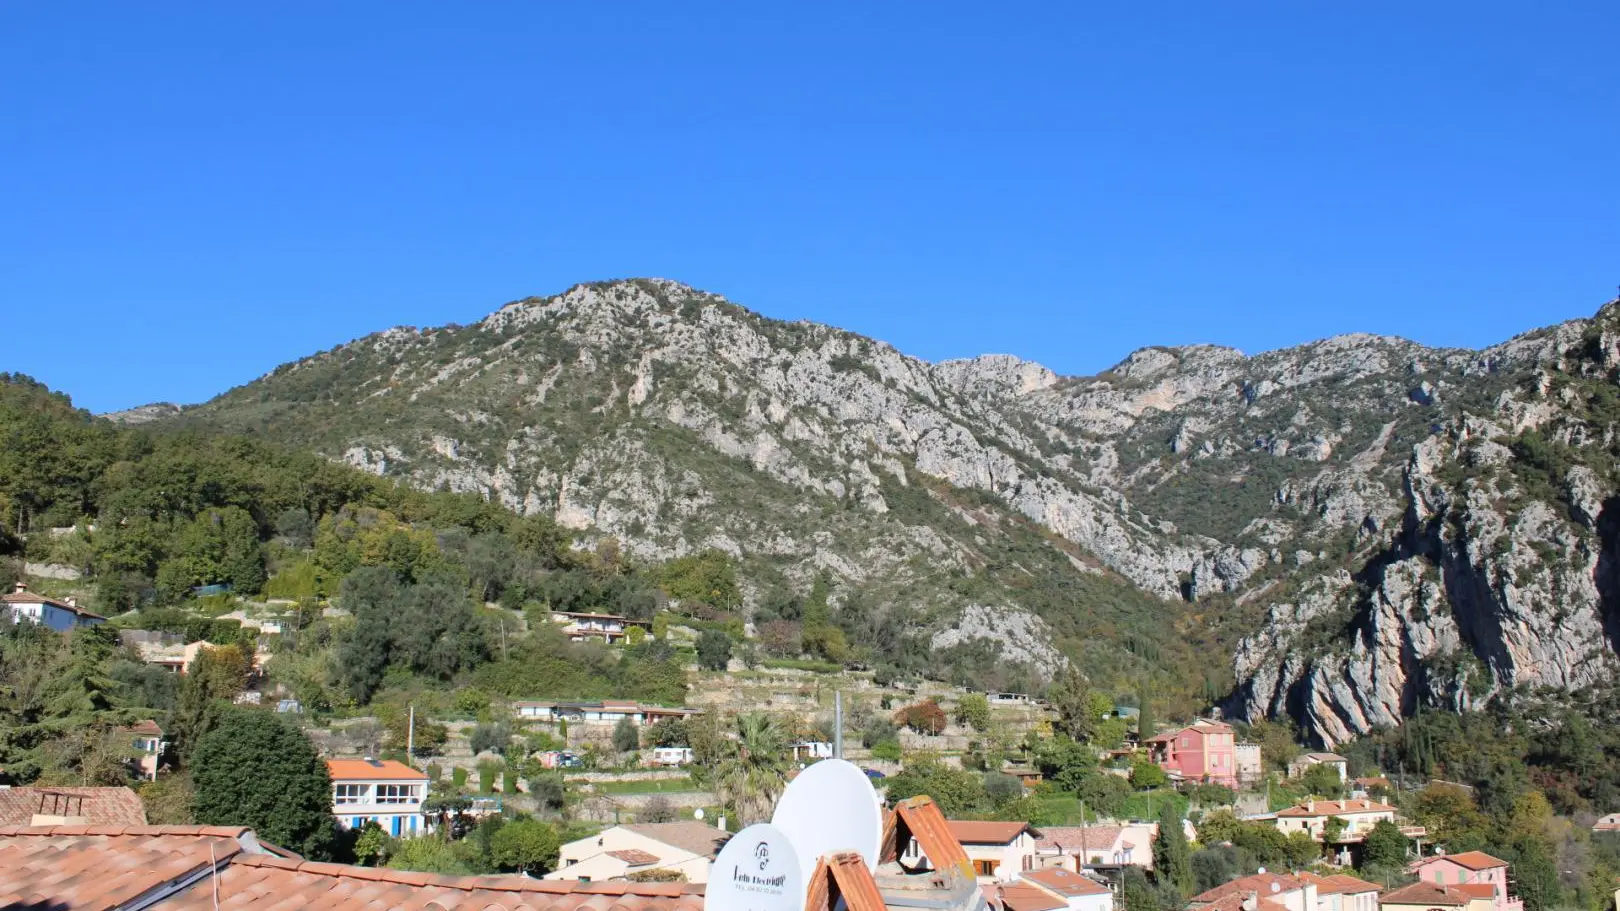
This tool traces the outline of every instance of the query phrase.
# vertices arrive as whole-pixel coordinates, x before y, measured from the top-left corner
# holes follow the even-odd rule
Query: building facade
[[[1208,782],[1236,788],[1238,781],[1234,730],[1228,725],[1217,721],[1200,720],[1191,725],[1153,736],[1144,741],[1151,759],[1173,777],[1183,781]]]
[[[1409,869],[1423,882],[1444,886],[1488,885],[1494,911],[1523,911],[1522,899],[1510,894],[1508,878],[1509,863],[1479,850],[1455,854],[1442,854],[1420,859]]]
[[[75,599],[60,600],[29,592],[25,583],[17,582],[13,592],[0,596],[0,605],[12,623],[33,622],[63,633],[78,626],[93,626],[106,622],[105,618],[77,606]]]
[[[413,837],[427,832],[427,820],[421,809],[428,796],[429,780],[427,775],[397,761],[369,759],[332,759],[327,762],[333,786],[333,814],[344,828],[358,828],[368,821],[375,822],[393,837]]]

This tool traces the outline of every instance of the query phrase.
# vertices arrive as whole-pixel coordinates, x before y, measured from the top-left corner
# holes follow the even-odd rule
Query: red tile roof
[[[946,822],[950,832],[960,844],[1007,844],[1013,841],[1026,831],[1032,829],[1026,822],[978,821],[966,821],[950,820]]]
[[[1300,881],[1316,885],[1319,895],[1342,894],[1354,894],[1380,891],[1381,887],[1374,883],[1361,880],[1353,876],[1338,874],[1324,876],[1305,871],[1295,873],[1294,877]]]
[[[841,852],[823,856],[819,859],[806,888],[805,911],[833,911],[838,907],[840,898],[847,911],[886,911],[886,903],[872,874],[861,855],[855,852]]]
[[[1507,862],[1481,851],[1468,851],[1455,854],[1447,854],[1435,855],[1416,862],[1413,867],[1426,865],[1441,861],[1449,861],[1471,870],[1479,871],[1483,870],[1509,866]]]
[[[14,787],[0,790],[0,826],[30,826],[36,814],[56,816],[83,817],[88,825],[109,826],[142,826],[146,824],[144,807],[136,793],[127,787]]]
[[[1334,816],[1378,812],[1395,812],[1395,807],[1375,801],[1364,799],[1353,799],[1341,801],[1318,800],[1297,805],[1278,812],[1277,817],[1301,817]]]
[[[632,866],[643,866],[658,863],[661,858],[649,852],[637,849],[623,849],[604,852],[610,856],[614,857]]]
[[[729,839],[731,834],[724,830],[699,822],[688,820],[664,823],[626,824],[622,828],[651,839],[691,853],[713,859]]]
[[[1211,889],[1194,897],[1193,901],[1199,903],[1211,903],[1230,895],[1254,893],[1263,898],[1305,888],[1305,883],[1290,876],[1266,872],[1242,877]]]
[[[154,720],[143,720],[132,725],[120,728],[120,732],[132,734],[162,737],[165,732]]]
[[[425,781],[429,779],[427,775],[395,760],[335,759],[328,759],[327,763],[330,776],[334,781],[347,780],[402,780]]]
[[[934,869],[942,871],[953,870],[972,881],[973,873],[969,858],[936,803],[926,795],[901,800],[885,818],[879,862],[892,862],[907,849],[910,840],[915,839],[922,854]]]
[[[1252,911],[1287,911],[1283,904],[1269,899],[1263,898],[1252,892],[1235,892],[1212,902],[1202,903],[1195,898],[1189,908],[1196,908],[1200,911],[1251,911],[1245,908],[1245,903],[1251,895],[1255,895],[1256,903]]]
[[[1089,878],[1062,868],[1050,868],[1022,874],[1023,879],[1064,898],[1091,895],[1108,894],[1111,890],[1107,887]]]
[[[1065,899],[1054,895],[1043,889],[1030,885],[1013,884],[999,887],[996,893],[1000,902],[1008,911],[1057,911],[1068,907]]]
[[[244,847],[240,840],[249,830],[234,827],[110,827],[0,827],[0,907],[35,907],[63,911],[114,908],[165,882],[207,869],[238,854]]]
[[[1443,886],[1428,882],[1420,881],[1384,894],[1379,901],[1381,905],[1395,904],[1400,905],[1421,905],[1426,907],[1465,907],[1474,897],[1457,886]]]
[[[35,906],[60,911],[104,911],[152,890],[200,878],[163,902],[164,909],[211,911],[215,908],[319,908],[343,911],[377,908],[418,909],[436,908],[525,909],[532,911],[702,911],[703,886],[680,883],[574,882],[541,880],[515,876],[449,876],[312,862],[265,852],[249,830],[232,827],[162,826],[94,828],[93,827],[0,828],[0,907]],[[204,876],[211,866],[218,875]]]

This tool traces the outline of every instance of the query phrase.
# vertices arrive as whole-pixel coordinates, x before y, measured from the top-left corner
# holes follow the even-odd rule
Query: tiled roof
[[[311,862],[265,852],[249,830],[232,827],[161,826],[95,828],[62,826],[35,828],[0,827],[0,908],[24,907],[68,911],[104,911],[164,887],[180,890],[162,900],[161,908],[185,911],[211,911],[216,908],[319,908],[343,911],[378,908],[402,909],[457,908],[544,911],[702,911],[703,886],[680,883],[653,883],[549,881],[516,876],[459,877]]]
[[[1031,827],[1025,822],[981,821],[968,821],[948,820],[947,825],[951,834],[962,844],[1008,844]]]
[[[1306,884],[1290,876],[1266,872],[1242,877],[1211,889],[1194,897],[1193,902],[1210,903],[1231,895],[1254,893],[1261,897],[1275,896],[1282,893],[1302,889]]]
[[[538,911],[702,911],[703,886],[680,883],[655,883],[554,881],[514,876],[451,876],[311,862],[260,855],[237,856],[218,878],[218,909],[318,908],[340,911],[382,908],[397,909],[526,909]],[[211,887],[205,882],[164,903],[164,908],[179,911],[211,911],[216,907]]]
[[[1443,886],[1428,882],[1420,881],[1381,895],[1380,904],[1417,905],[1428,907],[1464,907],[1474,898],[1456,886]]]
[[[1077,852],[1081,850],[1108,852],[1120,838],[1124,830],[1123,826],[1063,826],[1040,828],[1041,837],[1037,839],[1037,849],[1045,851],[1058,850],[1066,852]]]
[[[626,863],[631,866],[643,866],[658,863],[661,858],[649,852],[637,849],[610,850],[605,853]]]
[[[1001,905],[1009,911],[1057,911],[1068,907],[1065,899],[1054,895],[1047,891],[1031,885],[1014,884],[1001,886],[997,890],[997,897]]]
[[[57,826],[53,827],[0,827],[0,906],[71,911],[114,908],[165,882],[207,869],[213,864],[227,860],[244,849],[242,837],[253,838],[248,830],[235,827],[115,827]]]
[[[1259,897],[1257,893],[1247,892],[1234,892],[1212,902],[1204,903],[1195,897],[1189,907],[1202,911],[1251,911],[1245,908],[1245,903],[1252,894],[1256,899],[1255,906],[1252,911],[1288,911],[1284,905],[1273,900]]]
[[[1303,754],[1303,758],[1314,760],[1317,762],[1348,762],[1346,758],[1337,754],[1326,752],[1311,752]]]
[[[83,817],[88,825],[105,826],[143,826],[146,822],[144,807],[136,793],[127,787],[15,787],[0,790],[0,826],[30,826],[35,814]]]
[[[1306,871],[1293,874],[1295,878],[1303,882],[1316,885],[1319,895],[1342,894],[1354,894],[1379,891],[1381,887],[1374,883],[1361,880],[1353,876],[1338,874],[1324,876]]]
[[[335,759],[328,759],[327,763],[330,776],[334,781],[345,780],[429,780],[427,775],[395,760]]]
[[[132,725],[121,728],[121,732],[125,733],[160,737],[164,735],[163,729],[153,720],[143,720]]]
[[[915,839],[921,852],[935,870],[956,872],[971,880],[972,872],[970,861],[960,842],[955,836],[937,804],[928,796],[918,796],[902,800],[885,817],[879,861],[885,863],[896,860],[898,855],[905,851],[911,840]]]
[[[1022,874],[1023,879],[1065,898],[1081,896],[1106,894],[1110,892],[1109,888],[1089,878],[1062,868],[1050,868]]]
[[[89,611],[72,603],[25,591],[15,591],[0,596],[0,602],[8,604],[44,604],[68,611],[87,618],[105,620],[102,616]]]
[[[1352,799],[1341,801],[1319,800],[1297,805],[1278,812],[1277,817],[1304,817],[1333,816],[1375,812],[1394,812],[1395,807],[1368,799]]]
[[[1455,854],[1436,855],[1419,861],[1413,866],[1421,866],[1440,861],[1450,861],[1471,870],[1476,871],[1508,866],[1507,862],[1481,851],[1468,851]]]
[[[844,907],[850,911],[885,911],[886,903],[869,868],[858,852],[840,852],[820,857],[806,888],[806,899],[804,905],[805,911],[834,911],[840,898]]]
[[[731,833],[694,821],[636,824],[622,826],[627,830],[697,855],[713,858],[729,839]]]

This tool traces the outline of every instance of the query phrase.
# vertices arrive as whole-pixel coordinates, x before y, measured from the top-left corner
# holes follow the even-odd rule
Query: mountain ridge
[[[1011,354],[923,362],[884,342],[816,323],[768,319],[722,297],[664,279],[579,284],[556,296],[509,302],[473,325],[385,330],[301,360],[159,421],[261,434],[423,486],[480,492],[524,512],[544,511],[583,533],[617,537],[644,559],[718,548],[745,561],[754,597],[769,586],[830,572],[883,603],[915,609],[924,626],[959,642],[963,619],[1011,609],[1063,627],[1091,610],[1085,603],[1062,609],[1053,596],[1080,578],[1114,574],[1149,598],[1125,612],[1162,647],[1195,629],[1197,638],[1234,645],[1231,664],[1205,687],[1229,687],[1237,714],[1290,713],[1326,743],[1395,719],[1420,701],[1446,698],[1441,684],[1409,672],[1394,697],[1359,679],[1336,704],[1298,691],[1310,678],[1276,631],[1312,627],[1275,614],[1293,588],[1345,591],[1321,581],[1364,572],[1408,525],[1417,453],[1430,451],[1440,467],[1463,457],[1437,443],[1468,429],[1507,438],[1562,407],[1534,401],[1542,373],[1566,369],[1588,337],[1614,321],[1614,307],[1476,350],[1428,347],[1402,338],[1354,333],[1252,355],[1219,345],[1145,346],[1094,377],[1067,377]],[[1071,567],[1040,578],[1038,600],[1005,580],[963,597],[997,561],[1003,538],[971,531],[974,520],[1006,531],[1022,521]],[[1052,634],[1062,650],[1116,684],[1147,671],[1123,636],[1091,643],[1077,629]],[[1453,652],[1509,655],[1481,636],[1440,643]],[[1521,662],[1503,658],[1488,666],[1495,682],[1511,686],[1526,675]],[[999,643],[994,625],[974,620],[975,638]],[[1051,663],[1026,649],[1016,660]]]

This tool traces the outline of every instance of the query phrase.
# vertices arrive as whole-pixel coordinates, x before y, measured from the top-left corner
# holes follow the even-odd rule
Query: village
[[[1388,769],[1355,769],[1343,754],[1298,749],[1278,755],[1275,744],[1242,739],[1240,726],[1210,717],[1141,728],[1142,709],[1087,699],[1084,743],[1068,735],[1064,712],[1043,694],[977,693],[937,684],[878,685],[867,676],[772,669],[693,670],[691,705],[666,706],[631,700],[517,700],[484,709],[481,722],[407,716],[405,749],[384,749],[375,724],[362,718],[314,724],[290,693],[259,685],[290,620],[244,613],[230,618],[255,635],[254,670],[232,700],[241,708],[295,720],[326,755],[331,817],[343,830],[376,832],[390,845],[468,837],[485,820],[563,815],[573,836],[519,875],[458,889],[645,892],[650,906],[675,905],[702,891],[718,853],[745,822],[739,800],[701,767],[704,735],[735,738],[727,723],[744,715],[763,717],[784,735],[765,767],[790,782],[820,761],[854,762],[889,807],[890,828],[911,826],[912,839],[887,845],[897,870],[936,872],[928,888],[951,893],[938,876],[941,858],[959,858],[976,888],[960,907],[1008,911],[1123,911],[1182,889],[1185,911],[1524,911],[1512,863],[1481,850],[1450,850],[1400,806],[1426,794],[1466,792],[1466,785],[1393,779]],[[37,842],[109,852],[191,851],[224,829],[151,827],[140,796],[129,787],[19,786],[0,788],[0,853]],[[234,865],[332,878],[423,888],[428,881],[376,866],[314,865],[236,831]],[[123,629],[120,643],[152,668],[183,677],[216,644],[158,632]],[[67,632],[105,619],[20,585],[3,599],[13,619]],[[618,645],[649,634],[650,626],[613,614],[555,612],[549,617],[570,640]],[[131,776],[154,784],[168,774],[169,735],[155,719],[124,726]],[[947,791],[976,780],[995,798],[962,803]],[[1620,813],[1595,821],[1593,837],[1620,834]],[[1065,794],[1124,794],[1123,801],[1073,799]],[[36,876],[43,870],[24,865],[3,876]],[[879,889],[887,907],[912,907]],[[561,794],[535,794],[549,780]]]

